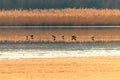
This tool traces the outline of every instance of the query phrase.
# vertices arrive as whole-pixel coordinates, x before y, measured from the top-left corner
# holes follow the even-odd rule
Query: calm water
[[[120,56],[120,42],[111,42],[107,43],[105,42],[101,42],[89,43],[91,42],[83,43],[46,43],[48,42],[44,43],[39,42],[41,43],[10,43],[6,42],[8,43],[0,43],[0,58],[3,59],[11,59],[28,58],[47,58],[64,57],[71,57],[88,56]]]

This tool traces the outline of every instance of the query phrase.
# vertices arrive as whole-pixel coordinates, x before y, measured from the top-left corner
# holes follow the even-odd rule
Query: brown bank
[[[45,59],[27,59],[9,60],[0,60],[0,79],[3,80],[120,80],[120,57],[81,57],[77,58],[63,58]]]
[[[66,28],[48,28],[50,29],[46,28],[41,28],[37,29],[0,29],[0,41],[5,41],[18,42],[16,41],[21,42],[29,41],[38,42],[88,42],[103,41],[107,41],[105,42],[112,41],[120,41],[120,28],[70,28],[72,29]]]

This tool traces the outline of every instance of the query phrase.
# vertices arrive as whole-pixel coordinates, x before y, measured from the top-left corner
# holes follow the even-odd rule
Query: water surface
[[[3,59],[9,59],[26,58],[48,58],[65,57],[74,57],[91,56],[120,56],[120,42],[92,42],[76,43],[66,43],[62,42],[58,43],[42,42],[33,43],[35,42],[33,42],[29,43],[31,42],[23,43],[15,43],[3,42],[5,43],[0,43],[0,58]]]

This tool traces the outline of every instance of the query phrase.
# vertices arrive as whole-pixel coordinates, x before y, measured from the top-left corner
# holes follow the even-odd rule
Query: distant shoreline
[[[89,8],[91,9],[87,8],[83,9],[68,8],[66,9],[41,9],[25,10],[1,10],[0,13],[0,26],[120,26],[120,10],[118,9],[95,9]]]
[[[89,29],[90,28],[105,28],[103,29],[108,28],[120,28],[120,26],[0,26],[0,29],[75,29],[84,28],[82,29],[87,28]]]

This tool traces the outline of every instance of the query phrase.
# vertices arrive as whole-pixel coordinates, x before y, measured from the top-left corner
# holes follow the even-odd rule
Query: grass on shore
[[[60,25],[58,26],[63,25],[63,26],[68,25],[76,25],[74,26],[79,25],[120,25],[120,10],[116,9],[71,9],[67,8],[69,9],[47,9],[41,10],[37,9],[31,10],[1,10],[0,13],[0,25],[4,26],[11,25],[32,25],[30,26],[35,25],[52,25],[50,26],[55,25]]]

